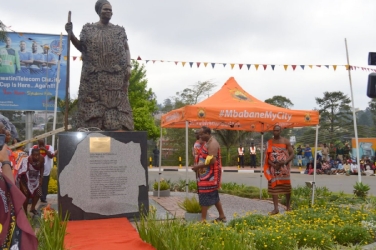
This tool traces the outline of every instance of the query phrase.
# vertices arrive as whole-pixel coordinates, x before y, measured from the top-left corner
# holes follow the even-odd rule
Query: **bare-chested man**
[[[27,212],[27,207],[29,198],[33,199],[32,200],[32,204],[30,210],[35,216],[37,213],[35,207],[38,201],[42,194],[41,191],[41,187],[43,179],[44,165],[44,158],[40,154],[40,149],[32,149],[31,155],[27,158],[24,158],[20,167],[18,171],[18,175],[20,186],[21,191],[26,197],[26,199],[23,206],[26,214]]]
[[[220,146],[216,139],[211,135],[211,129],[204,126],[199,131],[199,137],[204,143],[201,148],[199,158],[205,159],[205,163],[199,163],[191,169],[197,173],[198,188],[199,202],[202,208],[202,221],[205,221],[207,216],[207,212],[210,206],[215,205],[219,213],[219,217],[215,221],[222,222],[226,222],[226,220],[219,197],[218,189],[220,188],[221,184],[221,180],[222,168],[220,154]]]

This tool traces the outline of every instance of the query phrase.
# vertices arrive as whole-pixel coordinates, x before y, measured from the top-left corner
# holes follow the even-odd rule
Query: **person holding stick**
[[[108,131],[130,131],[134,130],[133,114],[128,97],[128,92],[129,80],[131,73],[130,53],[126,33],[123,27],[109,23],[113,14],[111,4],[105,0],[98,0],[95,5],[95,10],[99,16],[100,20],[98,22],[85,24],[80,35],[80,41],[73,33],[73,26],[72,22],[68,22],[65,27],[73,44],[78,50],[82,52],[82,60],[83,64],[79,89],[77,118],[75,124],[77,128],[83,127],[86,128],[93,127]]]

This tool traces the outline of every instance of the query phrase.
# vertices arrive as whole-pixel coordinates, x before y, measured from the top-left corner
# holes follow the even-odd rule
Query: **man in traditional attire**
[[[27,212],[28,199],[32,198],[32,202],[30,212],[36,215],[37,213],[35,207],[38,201],[42,194],[41,187],[43,179],[44,165],[44,158],[40,154],[40,149],[32,149],[31,155],[27,158],[24,158],[20,167],[18,171],[18,175],[20,186],[21,192],[25,195],[27,199],[24,203],[24,209],[26,214]]]
[[[202,221],[205,221],[207,216],[207,212],[210,206],[215,205],[219,213],[219,217],[214,221],[222,222],[226,222],[226,218],[224,214],[223,209],[219,197],[218,189],[220,188],[221,184],[221,173],[222,169],[220,153],[220,146],[216,139],[211,135],[211,129],[204,126],[199,131],[199,137],[204,143],[201,149],[201,153],[200,157],[204,158],[204,162],[194,166],[193,165],[192,170],[198,173],[197,174],[199,202],[202,208]]]
[[[294,152],[291,145],[289,140],[280,136],[281,131],[281,127],[277,124],[273,129],[273,133],[274,137],[267,142],[267,149],[265,158],[264,171],[264,175],[268,181],[268,193],[273,196],[274,210],[269,213],[272,215],[279,213],[278,200],[278,195],[285,194],[286,196],[286,210],[289,211],[290,209],[291,184],[290,177],[290,165],[292,160],[294,156]]]

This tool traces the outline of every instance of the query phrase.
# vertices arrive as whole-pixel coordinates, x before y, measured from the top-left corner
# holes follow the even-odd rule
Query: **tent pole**
[[[314,203],[315,187],[316,186],[315,182],[316,178],[316,171],[317,159],[317,155],[318,139],[318,127],[320,126],[316,125],[316,129],[315,144],[315,152],[313,158],[314,156],[314,171],[313,175],[312,190],[312,205],[313,207]]]
[[[360,184],[361,180],[361,173],[360,164],[359,145],[357,129],[357,126],[355,110],[354,98],[353,93],[352,82],[350,66],[348,48],[347,44],[347,40],[345,37],[345,43],[347,60],[348,70],[349,79],[351,95],[353,119],[354,127],[355,138],[356,146],[357,163],[358,169],[358,181]]]
[[[185,160],[186,164],[186,197],[188,197],[188,121],[186,121],[186,141],[185,146],[186,144],[186,162]]]
[[[161,123],[160,132],[160,147],[159,162],[159,167],[158,182],[158,199],[160,196],[160,178],[162,173],[161,172],[162,155],[162,125]]]
[[[263,162],[264,158],[263,160],[263,146],[264,138],[264,134],[265,133],[261,132],[261,142],[260,159],[260,167],[261,165],[260,174],[260,199],[262,199],[262,187],[263,171],[263,164],[264,166]]]

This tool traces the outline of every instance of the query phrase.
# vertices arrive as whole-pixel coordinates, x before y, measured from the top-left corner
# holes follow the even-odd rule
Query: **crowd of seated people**
[[[337,158],[336,160],[331,159],[328,161],[318,157],[316,164],[316,174],[339,175],[339,174],[354,175],[358,175],[358,170],[359,170],[356,159],[350,159],[352,158],[341,160]],[[376,172],[376,161],[372,161],[367,157],[362,157],[360,164],[360,170],[362,175],[374,176]],[[313,175],[314,171],[314,164],[313,159],[306,164],[306,169],[304,173],[309,175]]]

